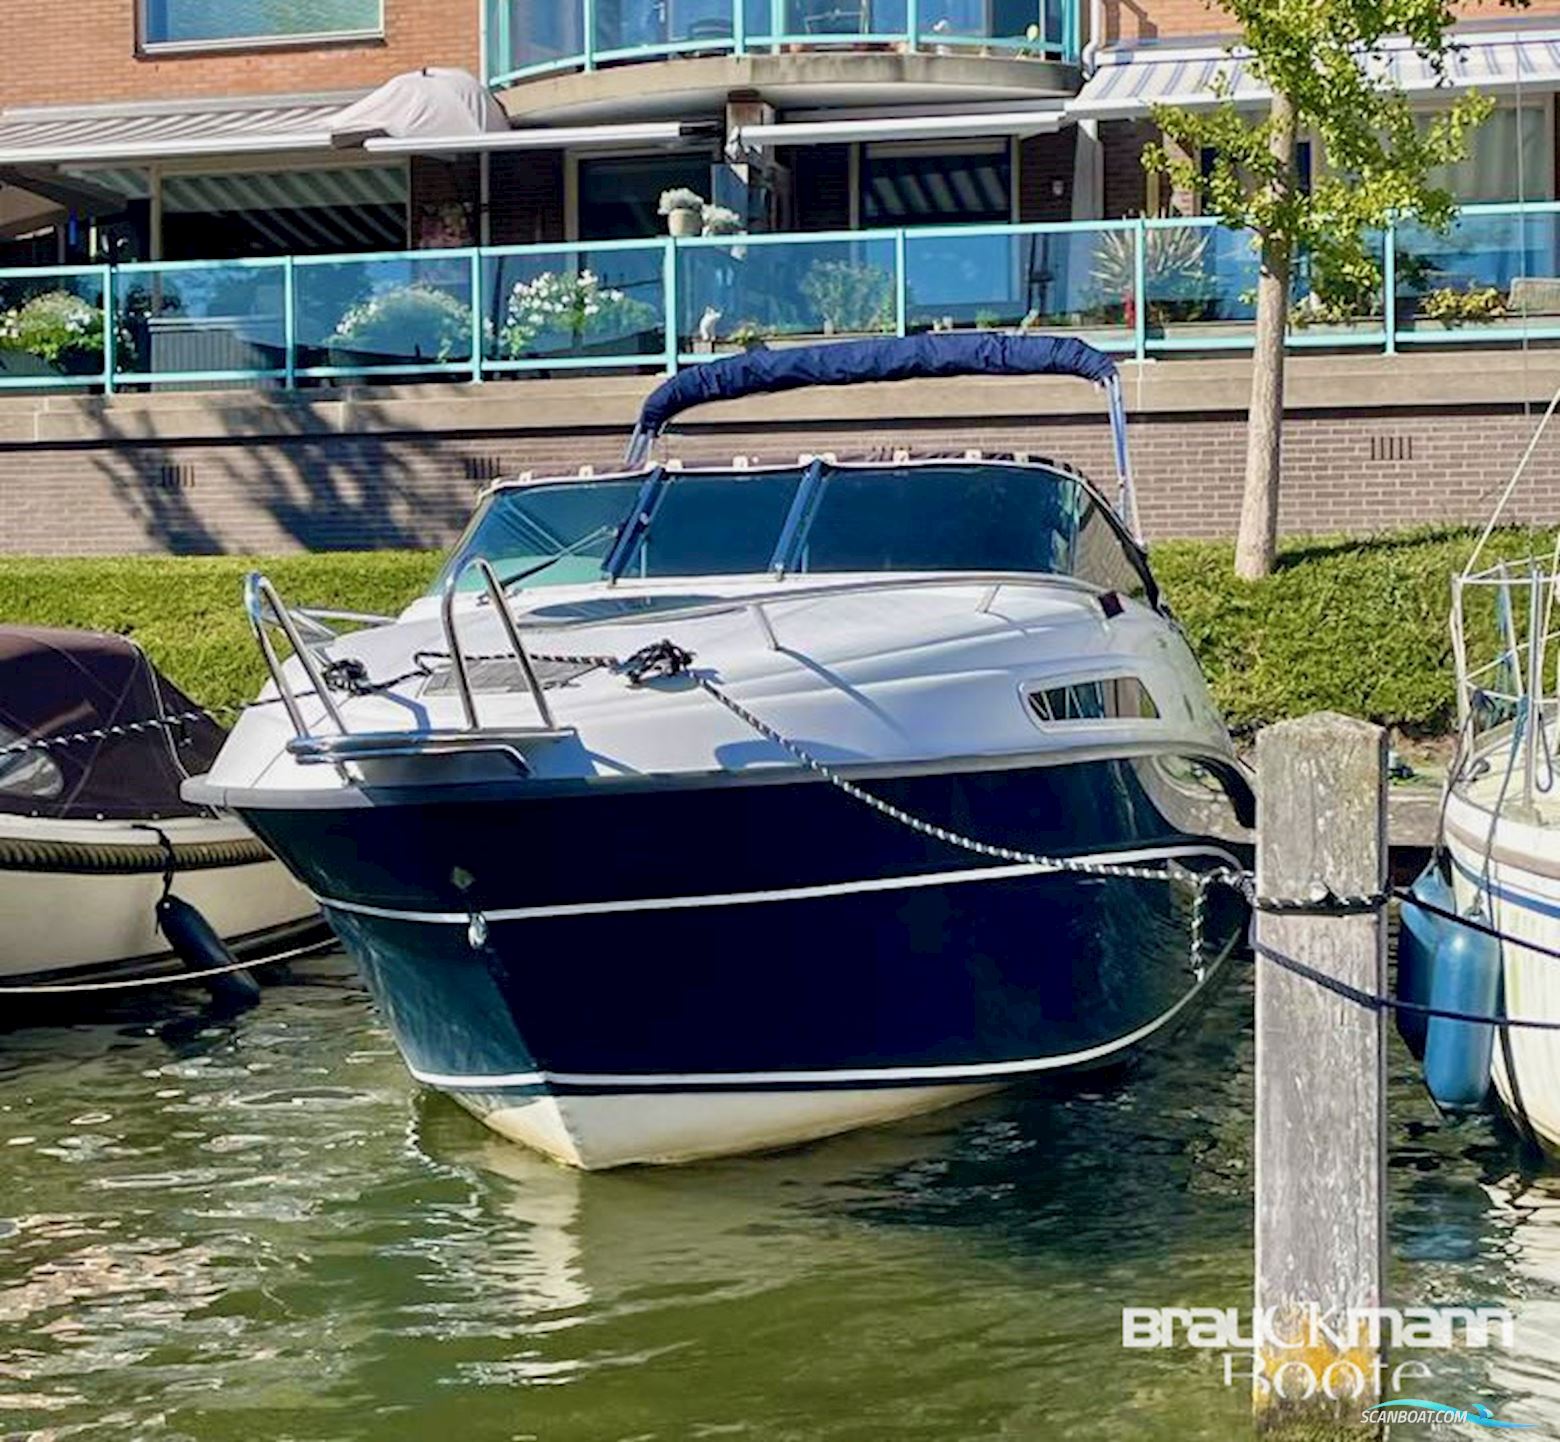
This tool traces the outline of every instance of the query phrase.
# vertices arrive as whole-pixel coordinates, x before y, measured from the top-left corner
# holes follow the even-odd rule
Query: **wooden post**
[[[1386,1017],[1258,957],[1256,984],[1256,1169],[1255,1304],[1258,1326],[1270,1314],[1272,1331],[1258,1340],[1260,1369],[1252,1399],[1261,1428],[1349,1428],[1377,1399],[1379,1349],[1368,1335],[1348,1337],[1345,1312],[1382,1307],[1385,1260]],[[1387,742],[1380,727],[1325,712],[1277,725],[1259,734],[1257,749],[1259,809],[1256,888],[1262,897],[1309,899],[1376,895],[1387,882]],[[1260,943],[1365,992],[1386,993],[1386,912],[1351,916],[1259,914],[1257,932]],[[1329,1369],[1337,1399],[1327,1396]]]

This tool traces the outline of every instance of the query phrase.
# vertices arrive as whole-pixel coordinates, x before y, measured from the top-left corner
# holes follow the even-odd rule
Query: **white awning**
[[[1148,44],[1135,47],[1101,50],[1097,55],[1098,68],[1066,108],[1073,119],[1112,119],[1141,117],[1159,104],[1193,108],[1216,105],[1223,94],[1243,107],[1266,105],[1271,94],[1251,71],[1249,51],[1204,44],[1194,47]],[[1541,92],[1560,89],[1560,29],[1459,30],[1446,62],[1444,79],[1406,40],[1391,40],[1362,57],[1369,71],[1412,96],[1426,96],[1438,90],[1476,89],[1489,94],[1510,94],[1519,89]]]
[[[687,138],[708,135],[710,127],[705,124],[669,121],[544,128],[528,127],[463,136],[413,137],[376,136],[363,141],[364,149],[373,153],[430,155],[524,150],[586,148],[672,144]]]
[[[734,127],[728,139],[728,153],[737,154],[748,147],[826,144],[856,141],[978,138],[987,136],[1048,134],[1056,131],[1068,120],[1064,109],[1058,107],[1017,110],[987,111],[745,125]]]
[[[8,109],[0,113],[0,166],[62,165],[144,161],[169,158],[325,150],[331,147],[331,122],[354,97],[350,95],[307,103],[274,103],[247,105],[173,105],[130,110],[106,107]]]

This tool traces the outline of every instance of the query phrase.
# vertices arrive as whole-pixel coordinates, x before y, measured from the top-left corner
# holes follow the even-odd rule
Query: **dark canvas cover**
[[[55,738],[148,720],[169,719],[197,709],[192,701],[156,671],[139,647],[122,637],[92,632],[0,626],[0,715],[1,741]],[[208,715],[131,734],[77,742],[38,753],[0,754],[0,811],[70,819],[151,819],[202,814],[181,800],[178,787],[187,776],[209,770],[226,734]],[[21,787],[20,766],[44,754],[59,773],[44,786]]]

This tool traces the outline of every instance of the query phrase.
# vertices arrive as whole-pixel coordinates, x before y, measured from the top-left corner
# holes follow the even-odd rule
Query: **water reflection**
[[[989,1102],[769,1158],[581,1177],[498,1140],[445,1100],[415,1091],[345,968],[309,970],[242,1021],[215,1023],[190,1002],[178,1028],[132,1003],[104,1020],[57,1016],[0,1037],[0,1435],[43,1438],[540,1439],[557,1442],[729,1437],[827,1442],[1035,1437],[1225,1439],[1243,1431],[1245,1404],[1207,1357],[1121,1351],[1123,1305],[1245,1305],[1250,1287],[1250,996],[1237,983],[1167,1052],[1133,1074]],[[1519,1343],[1513,1354],[1436,1360],[1447,1401],[1491,1399],[1519,1420],[1559,1420],[1560,1186],[1490,1122],[1444,1126],[1400,1065],[1394,1087],[1393,1294],[1406,1302],[1515,1302]]]

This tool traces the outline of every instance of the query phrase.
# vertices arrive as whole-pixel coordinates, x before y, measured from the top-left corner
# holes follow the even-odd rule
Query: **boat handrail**
[[[308,643],[303,640],[295,616],[284,604],[274,586],[261,572],[250,572],[245,581],[245,606],[250,625],[279,696],[298,735],[306,738],[311,732],[300,705],[270,638],[266,616],[267,609],[292,648],[327,716],[341,734],[347,734],[347,727]]]
[[[475,732],[481,730],[466,658],[459,643],[455,614],[455,602],[460,583],[474,567],[480,571],[488,599],[499,616],[512,651],[519,665],[545,731],[555,731],[556,727],[551,709],[519,632],[496,573],[486,557],[475,556],[450,574],[445,584],[441,605],[441,621],[455,679],[468,729]]]
[[[1496,562],[1482,571],[1453,577],[1451,624],[1460,743],[1458,764],[1497,743],[1511,743],[1507,769],[1520,772],[1521,804],[1531,807],[1535,792],[1548,792],[1554,784],[1553,746],[1548,732],[1560,719],[1560,678],[1550,660],[1551,651],[1560,655],[1560,626],[1555,625],[1560,582],[1555,556]],[[1470,619],[1469,602],[1475,596],[1487,597],[1477,614]],[[1488,606],[1494,605],[1494,649],[1491,655]]]

